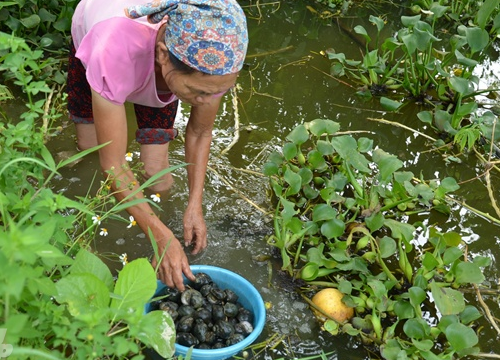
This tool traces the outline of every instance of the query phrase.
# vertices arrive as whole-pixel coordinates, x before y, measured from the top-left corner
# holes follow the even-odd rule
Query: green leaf
[[[60,304],[64,303],[68,305],[68,310],[73,316],[77,316],[91,313],[98,309],[107,308],[110,300],[110,293],[105,284],[98,278],[94,275],[89,273],[81,273],[79,274],[71,274],[63,278],[56,283],[57,294],[55,298]]]
[[[482,50],[485,49],[489,42],[489,35],[487,31],[478,27],[472,27],[470,28],[466,28],[466,35],[467,43],[469,44],[472,55],[473,54]]]
[[[402,24],[406,27],[412,27],[416,25],[420,20],[421,16],[420,15],[417,15],[413,16],[402,16],[401,19]]]
[[[454,50],[456,51],[454,52],[457,59],[458,64],[465,65],[463,66],[470,67],[475,67],[478,63],[479,62],[475,60],[465,56],[460,52],[458,50]]]
[[[380,149],[376,149],[373,153],[373,161],[378,165],[380,173],[380,181],[386,183],[391,179],[393,174],[403,166],[403,162],[396,157],[396,156],[386,152]]]
[[[380,103],[383,109],[387,111],[395,111],[399,109],[403,104],[401,102],[395,101],[386,97],[382,96],[381,95],[380,102]]]
[[[312,218],[314,222],[326,221],[334,219],[337,215],[337,211],[329,205],[327,204],[321,203],[316,205],[315,205],[312,211]]]
[[[463,324],[468,324],[475,320],[479,319],[483,316],[478,310],[476,307],[471,305],[467,305],[464,310],[459,315],[460,319]]]
[[[77,274],[90,273],[94,275],[102,281],[107,287],[111,291],[113,288],[114,282],[113,277],[109,268],[106,264],[95,255],[84,249],[80,249],[75,258],[74,262],[70,269],[70,274]]]
[[[450,85],[451,88],[462,95],[468,95],[474,92],[474,84],[469,80],[464,78],[458,77],[453,77],[449,79]]]
[[[319,267],[317,263],[308,262],[302,269],[300,273],[301,278],[305,281],[312,281],[316,279],[318,275],[319,269]]]
[[[28,17],[20,19],[20,21],[23,25],[25,28],[30,29],[35,27],[39,25],[40,23],[40,18],[38,15],[34,14],[33,14]]]
[[[327,167],[326,162],[323,156],[318,150],[314,149],[309,152],[307,156],[307,159],[312,168],[316,170],[321,171],[325,170]]]
[[[478,338],[476,334],[473,329],[460,323],[455,323],[457,324],[452,324],[447,327],[445,333],[446,337],[450,344],[452,348],[456,351],[461,351],[465,349],[470,348],[474,346],[478,343]]]
[[[387,219],[384,221],[384,225],[390,228],[392,232],[392,236],[397,239],[403,239],[409,242],[413,239],[413,233],[415,232],[415,228],[414,226],[410,224],[404,223],[391,219]]]
[[[327,119],[316,119],[306,124],[312,134],[318,137],[325,135],[332,135],[336,133],[340,128],[340,124],[331,120]]]
[[[291,170],[292,169],[287,168],[284,175],[284,180],[287,182],[289,186],[286,190],[286,197],[291,196],[296,194],[300,191],[302,183],[302,178],[298,174]]]
[[[295,145],[300,145],[306,142],[309,138],[309,134],[306,128],[303,124],[301,124],[294,128],[286,138],[288,140],[292,141]]]
[[[140,325],[141,331],[137,335],[138,339],[142,341],[146,345],[153,348],[162,358],[166,358],[168,359],[172,357],[175,351],[175,327],[174,322],[168,312],[164,311],[153,311],[146,314],[141,318]]]
[[[471,262],[461,262],[454,268],[455,280],[456,284],[480,284],[484,282],[485,278],[480,268],[475,264]]]
[[[394,239],[390,237],[386,236],[385,236],[381,239],[380,240],[379,244],[380,252],[380,256],[383,258],[387,258],[395,254],[397,250],[397,245]]]
[[[297,145],[296,145],[293,143],[285,143],[283,147],[283,153],[285,160],[289,161],[294,158],[297,154]]]
[[[120,298],[112,298],[111,307],[115,309],[141,309],[150,300],[156,290],[157,284],[156,275],[153,268],[147,259],[143,258],[139,258],[127,264],[120,272],[114,288],[114,294]]]
[[[384,215],[380,212],[375,212],[369,215],[366,219],[365,217],[365,222],[367,226],[372,233],[380,229],[383,225],[385,220]]]
[[[430,285],[431,290],[434,301],[438,309],[442,315],[452,315],[461,313],[465,308],[465,301],[462,293],[456,290],[450,288],[438,286],[433,280]]]
[[[432,124],[433,122],[433,117],[431,112],[429,111],[422,111],[417,114],[417,116],[422,122],[433,125]]]
[[[439,265],[439,263],[438,261],[432,253],[428,252],[426,252],[423,257],[422,262],[422,264],[427,271],[432,271],[435,267]]]
[[[443,235],[443,239],[445,240],[446,245],[451,247],[451,246],[455,247],[459,246],[462,240],[462,237],[458,233],[451,231],[449,231]]]
[[[434,343],[433,341],[429,339],[423,340],[420,341],[412,338],[412,342],[418,350],[423,351],[430,351],[434,345]],[[436,359],[440,359],[438,357],[434,355]]]
[[[373,148],[373,140],[365,137],[362,137],[357,140],[358,145],[358,150],[363,153],[365,153],[371,151]]]
[[[446,266],[452,263],[456,260],[463,256],[463,254],[462,250],[461,250],[456,247],[453,247],[446,249],[443,255],[443,262]]]
[[[278,165],[272,162],[267,162],[269,163],[265,163],[262,169],[263,174],[266,176],[273,176],[278,174],[279,170],[279,169]]]
[[[345,229],[345,225],[343,221],[339,219],[335,218],[324,222],[321,226],[321,234],[325,236],[328,239],[336,238],[344,234]]]
[[[316,147],[319,152],[324,156],[330,155],[334,153],[335,150],[331,142],[323,140],[318,140],[316,144]]]
[[[426,338],[430,333],[430,327],[424,319],[418,318],[411,318],[406,321],[403,327],[403,331],[408,337],[419,340]]]

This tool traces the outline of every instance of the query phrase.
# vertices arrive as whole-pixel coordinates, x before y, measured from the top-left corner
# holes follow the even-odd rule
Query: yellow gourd
[[[350,319],[354,316],[354,309],[345,305],[342,301],[344,294],[338,290],[334,288],[327,288],[320,291],[313,296],[312,301],[317,307],[327,314],[337,322],[342,323]],[[314,311],[316,315],[321,318],[322,314],[318,313],[318,311]]]

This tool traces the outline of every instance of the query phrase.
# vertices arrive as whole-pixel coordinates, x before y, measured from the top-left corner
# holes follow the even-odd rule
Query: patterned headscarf
[[[165,37],[165,43],[170,52],[183,62],[193,68],[202,72],[214,75],[222,75],[236,73],[242,68],[248,44],[248,35],[245,15],[236,0],[153,0],[152,2],[142,5],[131,6],[125,9],[126,16],[133,19],[148,15],[148,22],[157,23],[167,17],[167,23]]]

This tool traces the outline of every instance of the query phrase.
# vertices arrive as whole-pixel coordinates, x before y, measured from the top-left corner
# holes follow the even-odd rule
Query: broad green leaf
[[[265,176],[273,176],[278,174],[279,169],[278,165],[272,162],[268,162],[263,165],[262,171]]]
[[[443,179],[438,187],[435,191],[435,196],[438,198],[443,198],[445,194],[458,190],[460,187],[457,183],[455,179],[451,177],[447,177]]]
[[[380,103],[383,109],[387,111],[395,111],[399,109],[403,104],[403,103],[393,100],[383,96],[381,96],[380,101]]]
[[[460,323],[455,323],[457,324],[452,324],[446,328],[445,335],[451,346],[455,351],[460,351],[475,346],[478,342],[478,338],[474,330],[467,326]]]
[[[413,238],[413,233],[415,232],[415,228],[414,226],[410,224],[404,223],[391,219],[387,219],[384,221],[384,225],[390,228],[392,232],[392,236],[397,239],[403,239],[407,241],[408,242],[412,240]]]
[[[468,95],[474,92],[474,84],[469,80],[464,78],[458,77],[453,77],[449,79],[449,80],[451,88],[462,95]]]
[[[285,160],[289,161],[294,158],[297,154],[297,145],[293,143],[285,143],[283,147],[283,153]]]
[[[406,27],[412,27],[416,25],[420,20],[421,16],[420,15],[417,15],[413,16],[402,16],[401,19],[402,24]]]
[[[144,306],[151,298],[156,290],[157,284],[156,275],[153,268],[147,259],[143,258],[139,258],[127,264],[120,272],[114,288],[114,294],[120,298],[112,298],[111,307],[115,309],[138,309]]]
[[[331,140],[332,144],[337,152],[347,163],[351,165],[358,170],[366,173],[370,173],[369,163],[365,156],[358,151],[357,142],[352,136],[345,135],[336,137]]]
[[[423,257],[422,262],[422,264],[427,271],[432,271],[435,267],[439,265],[439,262],[431,252],[426,252]]]
[[[443,237],[447,246],[452,246],[456,247],[459,246],[462,241],[462,237],[458,233],[451,231],[444,233]]]
[[[459,322],[459,317],[456,315],[445,315],[444,317],[443,315],[439,321],[438,326],[439,330],[443,333],[447,330],[445,329],[452,324],[460,323]]]
[[[295,207],[295,203],[286,199],[282,197],[280,197],[280,201],[283,207],[283,211],[282,209],[281,214],[285,227],[290,222],[294,215],[298,213],[298,211]]]
[[[489,42],[489,35],[487,31],[478,27],[468,27],[466,30],[466,38],[471,50],[472,54],[479,52],[486,48]]]
[[[317,263],[308,262],[302,269],[300,273],[300,277],[305,281],[312,281],[316,279],[318,275],[319,269],[319,267]]]
[[[334,153],[335,150],[331,142],[323,140],[318,140],[316,144],[316,147],[319,152],[324,156],[330,155]]]
[[[295,145],[300,145],[306,142],[309,138],[309,134],[306,128],[303,124],[300,124],[292,130],[288,136],[287,135],[286,139],[292,141]]]
[[[415,311],[413,307],[408,301],[400,300],[394,304],[394,309],[395,313],[400,320],[413,318],[415,315]]]
[[[467,67],[475,67],[478,63],[479,62],[475,60],[467,57],[457,50],[455,50],[455,54],[458,63]]]
[[[491,261],[492,261],[490,257],[482,256],[475,256],[473,259],[473,263],[480,267],[486,267],[491,265]]]
[[[334,219],[337,215],[337,211],[329,205],[327,204],[321,203],[316,205],[315,205],[312,211],[312,218],[314,222],[326,221]]]
[[[485,278],[480,268],[475,264],[471,262],[461,262],[454,268],[455,282],[458,284],[480,284],[484,282]]]
[[[464,310],[459,315],[460,319],[463,324],[468,324],[475,320],[479,319],[483,316],[478,310],[476,307],[471,305],[467,305]]]
[[[379,32],[384,28],[385,24],[383,19],[379,17],[371,15],[370,14],[369,21],[372,23],[376,25],[377,29],[378,33]]]
[[[403,327],[403,331],[408,337],[419,340],[426,338],[430,333],[430,327],[424,319],[418,318],[411,318],[406,321]]]
[[[95,255],[85,249],[80,249],[75,258],[74,262],[70,269],[70,273],[73,274],[91,273],[101,280],[107,287],[110,292],[113,288],[114,282],[113,277],[109,268],[106,264]]]
[[[326,238],[330,240],[331,239],[336,238],[344,234],[345,229],[345,225],[343,221],[339,219],[335,218],[324,222],[321,226],[321,234],[325,236]]]
[[[427,351],[431,350],[434,345],[434,343],[433,341],[429,339],[423,340],[420,341],[412,338],[412,342],[415,346],[415,347],[421,351]],[[434,358],[439,359],[437,356]]]
[[[385,183],[391,179],[394,172],[398,170],[403,166],[403,162],[394,155],[386,152],[380,149],[376,149],[373,153],[373,161],[378,165],[380,173],[380,180]]]
[[[34,14],[33,14],[29,16],[21,19],[20,20],[24,27],[29,29],[34,28],[40,24],[40,18],[38,15]]]
[[[168,312],[164,311],[152,311],[143,316],[139,324],[142,331],[138,332],[137,336],[139,340],[149,347],[151,347],[163,358],[171,358],[175,351],[175,337],[176,335],[174,322]]]
[[[311,133],[316,136],[319,137],[323,135],[332,135],[336,133],[340,128],[340,124],[331,120],[327,119],[316,119],[306,124],[306,125]]]
[[[105,284],[98,278],[94,275],[89,273],[81,273],[79,274],[70,274],[64,277],[56,283],[57,294],[55,298],[59,303],[68,305],[68,310],[73,316],[77,316],[91,313],[98,309],[108,308],[110,297],[110,293]]]
[[[300,175],[299,175],[293,171],[291,169],[287,168],[284,175],[284,179],[289,186],[286,190],[286,196],[288,197],[296,194],[300,191],[302,183],[302,179]]]
[[[429,111],[422,111],[417,114],[417,117],[423,122],[428,124],[432,124],[433,122],[433,117],[431,112]]]
[[[452,263],[456,260],[463,256],[463,251],[456,247],[451,247],[447,249],[446,249],[443,255],[443,264],[448,265]]]
[[[462,293],[456,290],[446,287],[441,287],[436,284],[433,280],[430,285],[431,290],[434,301],[438,309],[442,315],[452,315],[461,313],[465,308],[465,301]]]
[[[358,34],[363,36],[364,37],[366,42],[368,43],[372,40],[371,39],[368,34],[366,30],[363,26],[359,25],[358,25],[354,27],[354,31]]]
[[[404,44],[406,46],[407,52],[409,55],[413,55],[417,49],[417,45],[416,38],[414,34],[413,34],[408,33],[401,36],[401,40]]]
[[[385,296],[387,296],[387,290],[383,282],[379,280],[370,280],[369,279],[368,284],[371,288],[372,289],[375,296],[376,297],[379,299],[380,299]]]
[[[394,239],[390,237],[386,236],[379,240],[380,256],[383,258],[387,258],[394,255],[396,253],[397,249],[397,245]]]
[[[382,357],[387,360],[407,360],[409,359],[405,350],[401,349],[401,347],[398,340],[394,339],[390,339],[383,343],[380,347],[380,349]]]
[[[426,299],[426,293],[422,288],[414,286],[412,286],[408,291],[410,299],[410,303],[413,305],[416,310],[420,309],[420,306],[422,302]]]
[[[352,290],[352,284],[351,282],[344,279],[341,279],[339,282],[338,286],[338,290],[347,295],[351,294]]]
[[[326,162],[322,154],[316,149],[314,149],[309,152],[307,156],[307,159],[312,168],[315,170],[321,171],[326,169],[327,167]]]
[[[371,233],[372,233],[380,229],[383,225],[385,220],[384,215],[380,212],[375,212],[369,215],[366,219],[365,217],[365,222]]]

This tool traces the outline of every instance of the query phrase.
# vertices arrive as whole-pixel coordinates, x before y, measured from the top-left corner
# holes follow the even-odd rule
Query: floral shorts
[[[163,108],[156,108],[134,104],[134,109],[137,121],[138,128],[136,132],[136,139],[139,144],[164,144],[174,139],[177,135],[177,130],[173,127],[177,111],[178,101],[174,101]],[[91,94],[91,90],[86,78],[86,74],[85,69],[80,60],[75,57],[75,48],[71,43],[69,58],[67,82],[68,104],[68,110],[70,119],[76,124],[92,124],[93,120]]]

